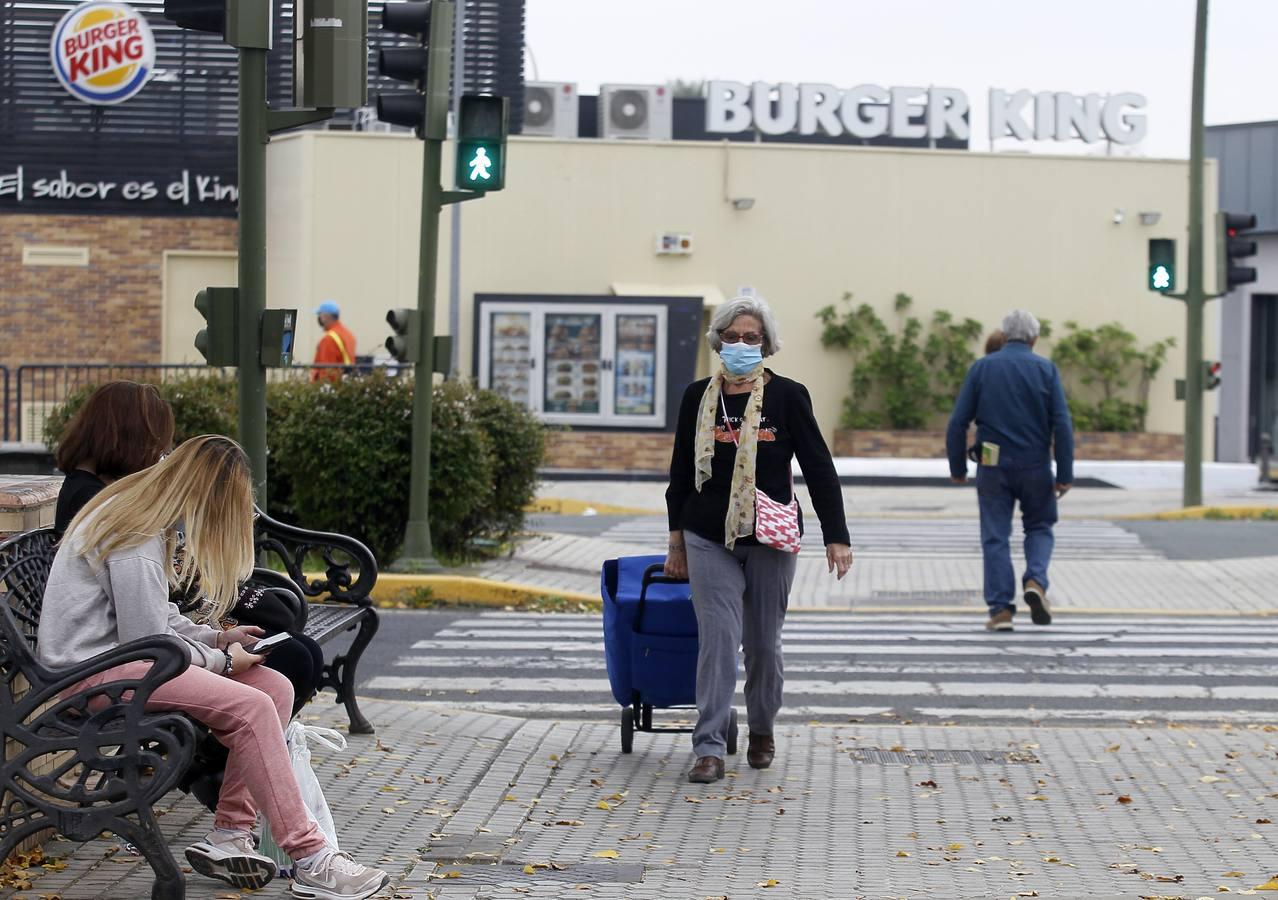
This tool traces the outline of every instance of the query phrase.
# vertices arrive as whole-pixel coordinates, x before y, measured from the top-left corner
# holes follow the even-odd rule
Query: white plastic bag
[[[332,729],[305,725],[295,719],[288,726],[285,733],[293,771],[309,814],[326,838],[330,846],[336,851],[339,847],[332,815],[320,785],[312,767],[308,740],[339,751],[347,749],[347,742],[342,734]]]

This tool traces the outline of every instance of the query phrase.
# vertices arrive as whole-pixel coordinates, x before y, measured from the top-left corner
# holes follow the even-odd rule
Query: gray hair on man
[[[1040,324],[1036,317],[1028,311],[1018,309],[1010,312],[1003,318],[1002,327],[1006,340],[1023,342],[1028,344],[1034,342],[1040,334]]]
[[[717,353],[722,347],[721,332],[729,328],[739,316],[748,315],[757,318],[763,325],[762,356],[767,357],[780,351],[782,346],[775,318],[769,305],[761,297],[751,296],[740,296],[720,305],[714,312],[709,329],[706,334],[710,348]]]

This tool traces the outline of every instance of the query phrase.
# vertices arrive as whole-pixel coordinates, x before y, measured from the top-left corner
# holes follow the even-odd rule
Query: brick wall
[[[162,362],[163,251],[168,250],[236,250],[236,223],[235,219],[102,216],[6,215],[0,218],[0,318],[4,339],[0,344],[0,364],[13,368],[22,363],[57,362]],[[52,245],[89,248],[89,266],[23,266],[23,245]]]
[[[945,458],[945,433],[937,431],[879,431],[847,429],[836,431],[833,449],[835,456],[886,458]],[[1076,458],[1098,460],[1179,460],[1183,458],[1183,439],[1181,435],[1161,433],[1112,433],[1080,432],[1075,434]],[[975,438],[969,436],[969,446]]]
[[[549,468],[602,470],[634,472],[668,472],[673,442],[673,433],[637,433],[571,430],[548,432],[545,455],[542,466]]]

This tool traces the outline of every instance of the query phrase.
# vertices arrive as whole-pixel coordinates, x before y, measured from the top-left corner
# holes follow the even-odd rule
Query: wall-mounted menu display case
[[[547,423],[623,427],[661,428],[666,426],[667,330],[667,307],[662,305],[484,301],[479,302],[478,376],[481,387],[489,388],[533,410]]]

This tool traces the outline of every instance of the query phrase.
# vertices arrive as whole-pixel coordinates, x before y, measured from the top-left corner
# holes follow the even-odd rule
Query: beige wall
[[[238,282],[237,254],[229,251],[181,251],[165,250],[163,256],[163,305],[162,360],[168,363],[203,364],[204,360],[194,346],[194,335],[207,324],[194,305],[194,298],[199,291],[211,286],[235,286]]]
[[[1173,335],[1180,345],[1152,391],[1150,430],[1180,432],[1182,413],[1171,383],[1183,374],[1183,305],[1145,290],[1146,242],[1149,237],[1176,237],[1184,255],[1186,162],[1177,161],[800,146],[511,139],[506,191],[462,205],[462,370],[471,371],[472,297],[477,292],[607,294],[614,283],[680,286],[712,283],[730,297],[738,285],[751,285],[773,302],[787,346],[775,368],[810,385],[825,432],[834,429],[847,380],[846,358],[820,347],[815,311],[848,291],[886,313],[896,292],[911,294],[922,317],[941,307],[995,327],[1005,310],[1021,305],[1057,323],[1119,321],[1147,342]],[[269,148],[269,281],[271,305],[309,309],[328,296],[342,304],[344,319],[367,353],[386,338],[385,310],[415,304],[421,143],[407,136],[311,132],[274,140]],[[652,248],[660,231],[691,231],[696,249],[690,257],[657,257]],[[447,331],[449,219],[442,220],[437,329]],[[303,359],[319,335],[310,316],[304,314],[298,356]],[[1207,215],[1215,211],[1215,168],[1208,170]],[[1140,211],[1159,211],[1163,220],[1152,228],[1139,224]],[[753,209],[738,212],[724,197],[753,197]],[[1126,212],[1122,225],[1112,222],[1116,208]],[[1207,355],[1214,355],[1215,334],[1208,334]]]

